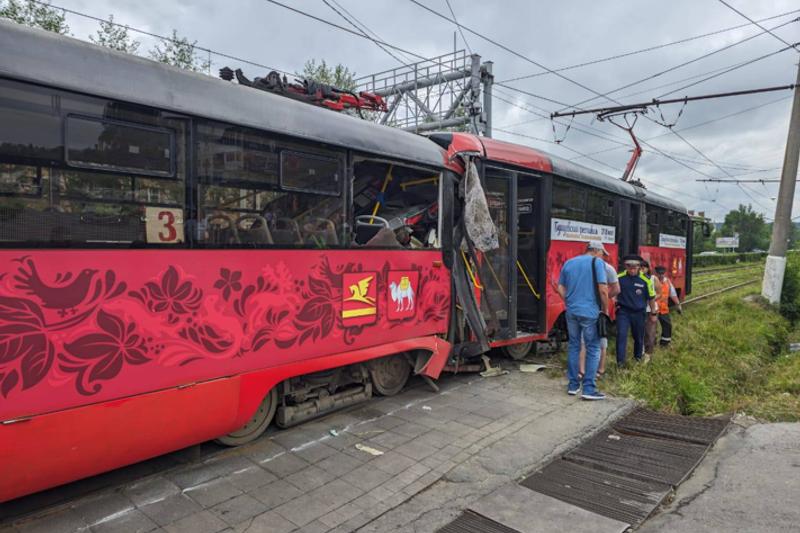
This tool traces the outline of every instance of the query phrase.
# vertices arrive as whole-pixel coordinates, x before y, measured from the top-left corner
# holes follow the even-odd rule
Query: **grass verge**
[[[673,315],[674,329],[672,347],[658,350],[649,365],[638,364],[619,370],[614,362],[614,341],[610,343],[606,390],[612,394],[640,399],[650,407],[662,411],[690,415],[707,416],[734,411],[741,412],[772,421],[800,421],[800,354],[786,352],[789,338],[800,334],[790,331],[789,321],[751,297],[756,292],[752,286],[743,288],[688,306],[683,316]]]

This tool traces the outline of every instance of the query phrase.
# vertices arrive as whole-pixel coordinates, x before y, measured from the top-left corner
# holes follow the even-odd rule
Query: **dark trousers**
[[[669,345],[671,341],[672,330],[672,326],[670,314],[660,314],[658,318],[659,322],[661,326],[661,332],[660,345],[663,346]]]
[[[631,330],[634,343],[634,357],[638,360],[642,359],[645,328],[645,311],[632,311],[621,308],[617,310],[616,321],[616,330],[617,328],[616,347],[617,362],[619,366],[625,365],[627,344],[628,330]]]

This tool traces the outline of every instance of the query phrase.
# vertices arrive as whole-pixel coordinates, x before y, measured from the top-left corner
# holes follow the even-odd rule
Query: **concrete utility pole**
[[[800,63],[799,63],[786,148],[769,252],[767,259],[762,286],[762,294],[772,305],[780,302],[782,287],[786,264],[786,254],[793,224],[791,215],[793,206],[800,154]]]

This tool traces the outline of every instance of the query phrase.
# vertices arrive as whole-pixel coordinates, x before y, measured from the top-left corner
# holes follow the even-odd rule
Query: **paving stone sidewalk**
[[[485,379],[475,375],[445,377],[438,395],[419,385],[391,398],[380,398],[342,412],[283,431],[275,431],[246,446],[226,450],[207,458],[145,478],[127,486],[108,489],[49,511],[46,515],[26,518],[2,529],[19,533],[46,532],[146,532],[153,531],[211,533],[223,531],[255,533],[433,531],[451,520],[468,505],[549,461],[632,408],[632,401],[612,399],[602,402],[586,402],[566,395],[564,381],[512,370],[508,375]]]

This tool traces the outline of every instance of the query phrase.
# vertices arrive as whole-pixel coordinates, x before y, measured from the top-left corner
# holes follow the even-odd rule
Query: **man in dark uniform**
[[[625,271],[618,276],[620,292],[617,298],[616,324],[617,328],[617,363],[620,367],[625,365],[628,332],[630,328],[634,341],[634,356],[636,360],[642,360],[644,349],[645,315],[651,308],[650,302],[655,298],[655,292],[648,280],[640,271],[642,259],[637,256],[627,256],[623,259]]]

